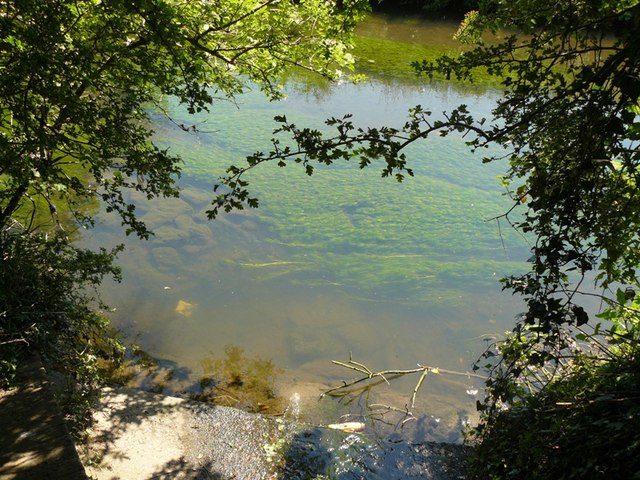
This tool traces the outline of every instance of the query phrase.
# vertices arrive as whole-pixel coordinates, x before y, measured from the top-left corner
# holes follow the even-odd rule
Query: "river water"
[[[170,99],[165,101],[175,123],[159,115],[155,117],[156,142],[180,153],[184,160],[180,199],[134,200],[139,214],[156,234],[149,242],[124,237],[118,220],[105,214],[83,240],[86,245],[113,245],[123,242],[128,246],[119,261],[124,271],[123,284],[104,284],[102,296],[115,309],[109,316],[126,337],[159,362],[166,376],[144,381],[146,386],[167,391],[195,391],[214,384],[218,387],[209,397],[227,404],[268,411],[295,411],[305,420],[322,423],[357,419],[375,429],[384,424],[363,416],[367,401],[402,408],[409,403],[417,377],[407,378],[380,387],[347,405],[330,398],[317,399],[323,390],[355,377],[355,372],[332,364],[330,360],[358,360],[374,370],[415,367],[417,363],[465,373],[483,350],[486,342],[508,330],[521,306],[507,293],[501,293],[499,278],[522,269],[528,246],[512,231],[492,219],[510,207],[497,178],[505,169],[505,164],[482,164],[459,137],[434,138],[414,146],[406,153],[416,176],[400,184],[383,178],[375,165],[363,171],[350,163],[321,168],[310,179],[297,167],[264,166],[249,175],[253,191],[260,199],[260,209],[229,213],[209,222],[204,214],[214,196],[212,185],[230,163],[240,164],[246,155],[269,148],[274,115],[284,114],[297,124],[320,128],[327,117],[352,113],[356,126],[403,125],[407,109],[419,103],[437,113],[464,102],[475,115],[488,116],[497,93],[444,84],[431,85],[387,68],[394,59],[363,58],[360,63],[371,77],[363,83],[320,84],[293,79],[287,86],[287,100],[267,103],[259,92],[249,91],[234,102],[219,101],[210,113],[191,117]],[[475,399],[482,397],[482,381],[472,376],[433,374],[423,384],[413,410],[419,419],[407,423],[402,435],[416,439],[459,441],[459,425],[474,417]],[[373,16],[360,30],[363,39],[381,39],[388,46],[412,51],[427,42],[446,43],[456,25],[438,25]],[[200,133],[185,132],[175,124],[196,125]],[[389,415],[385,433],[398,424]]]

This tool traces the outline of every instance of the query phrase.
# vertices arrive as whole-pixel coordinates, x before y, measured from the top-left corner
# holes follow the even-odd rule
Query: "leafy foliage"
[[[510,409],[495,413],[490,421],[481,426],[482,442],[477,446],[472,468],[476,478],[526,479],[575,478],[596,478],[602,475],[608,478],[637,478],[640,471],[640,458],[637,454],[640,443],[640,383],[638,358],[618,358],[604,362],[576,355],[571,369],[564,378],[552,382],[538,395],[525,397],[512,405]]]
[[[121,345],[112,333],[107,319],[95,311],[96,299],[95,290],[105,276],[119,277],[120,272],[112,263],[114,252],[101,251],[93,252],[72,247],[63,235],[26,234],[16,229],[6,229],[0,232],[0,246],[2,265],[0,272],[0,376],[0,388],[11,385],[16,367],[25,352],[38,352],[47,366],[69,376],[70,390],[66,394],[75,409],[89,401],[92,393],[103,372],[101,360],[118,361],[122,353]]]
[[[301,165],[308,176],[315,172],[315,165],[330,165],[337,161],[357,161],[360,168],[366,168],[374,162],[381,163],[381,173],[383,177],[392,177],[401,182],[413,173],[407,164],[407,157],[402,151],[407,146],[432,134],[446,135],[453,132],[464,132],[470,129],[482,136],[486,135],[480,127],[484,120],[476,126],[465,105],[461,106],[446,114],[443,120],[431,120],[431,112],[417,106],[411,110],[409,119],[401,129],[389,127],[359,129],[354,125],[349,114],[341,118],[330,118],[325,123],[337,131],[333,136],[325,136],[320,130],[303,127],[288,122],[285,116],[276,116],[274,120],[282,125],[273,134],[285,133],[291,136],[293,142],[283,142],[277,137],[272,140],[272,149],[267,153],[260,151],[246,158],[246,166],[230,166],[227,171],[228,175],[222,178],[214,189],[223,191],[216,198],[207,212],[208,216],[213,219],[222,211],[258,206],[258,199],[250,195],[248,181],[243,179],[244,174],[263,163],[275,161],[281,167],[285,167],[290,162]]]
[[[379,0],[379,2],[373,4],[374,9],[377,8],[388,11],[402,13],[409,11],[428,12],[441,12],[446,11],[463,12],[472,8],[477,8],[478,4],[478,0],[396,0],[392,1],[386,0]]]
[[[7,1],[0,3],[0,160],[0,227],[8,224],[20,206],[41,197],[54,214],[58,196],[73,210],[78,198],[98,195],[109,209],[119,213],[128,233],[149,236],[144,224],[136,218],[134,206],[124,201],[123,189],[135,189],[149,197],[178,195],[173,182],[179,173],[179,159],[166,150],[154,146],[147,112],[165,95],[177,96],[193,113],[210,107],[216,99],[232,97],[244,91],[248,80],[260,86],[271,99],[282,95],[276,78],[285,69],[295,65],[335,78],[352,63],[348,44],[352,27],[367,2],[359,0],[337,2],[273,0],[223,1],[70,1],[24,2]],[[27,227],[32,225],[32,211],[20,219]],[[79,218],[89,225],[91,218]],[[81,167],[71,172],[69,165]]]

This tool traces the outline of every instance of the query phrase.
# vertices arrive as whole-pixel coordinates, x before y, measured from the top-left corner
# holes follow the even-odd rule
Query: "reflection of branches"
[[[390,423],[384,421],[384,415],[390,412],[394,412],[402,414],[401,421],[400,419],[399,424],[402,428],[407,422],[411,421],[416,420],[416,418],[407,406],[400,408],[385,404],[371,404],[367,406],[369,408],[371,417],[379,421],[382,421],[388,424]]]

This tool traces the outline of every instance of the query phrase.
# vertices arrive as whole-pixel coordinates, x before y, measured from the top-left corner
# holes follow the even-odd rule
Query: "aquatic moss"
[[[355,164],[339,164],[319,169],[311,179],[296,165],[283,169],[273,165],[264,165],[246,175],[260,201],[260,209],[220,217],[214,235],[235,235],[238,248],[231,254],[226,254],[226,261],[251,271],[254,279],[264,281],[288,275],[293,282],[330,282],[362,292],[373,292],[383,288],[393,288],[404,297],[424,298],[426,291],[494,284],[501,275],[514,270],[509,253],[525,243],[509,228],[499,229],[495,218],[509,208],[511,201],[503,196],[497,177],[502,165],[483,164],[477,155],[472,155],[462,140],[455,137],[437,138],[413,146],[406,154],[416,175],[401,184],[381,177],[375,166],[363,171]],[[268,145],[264,128],[274,110],[290,110],[298,123],[318,123],[314,111],[301,108],[306,102],[261,108],[261,100],[250,95],[245,100],[248,112],[223,103],[213,115],[196,119],[212,131],[195,136],[161,126],[163,138],[185,159],[185,185],[209,186],[228,164],[242,162],[243,152],[250,153],[259,145]],[[185,112],[173,104],[176,118],[181,121]],[[241,249],[242,237],[251,245]],[[204,193],[191,194],[202,199]]]
[[[380,177],[379,168],[374,165],[363,171],[355,164],[343,163],[317,169],[312,179],[294,165],[283,169],[273,165],[263,165],[246,175],[252,191],[260,200],[260,209],[220,217],[211,228],[215,238],[229,238],[236,247],[223,253],[224,263],[248,270],[257,281],[285,277],[294,282],[341,285],[359,292],[377,292],[381,287],[404,293],[403,297],[425,298],[426,293],[494,284],[499,277],[518,268],[515,259],[528,245],[509,228],[500,228],[495,218],[512,206],[496,178],[505,168],[504,164],[483,164],[479,155],[472,155],[463,138],[452,136],[420,142],[405,152],[415,176],[400,184]],[[437,33],[438,41],[433,41],[429,32],[408,26],[401,41],[377,19],[372,19],[369,30],[360,27],[355,50],[359,68],[368,69],[374,79],[389,79],[393,86],[385,103],[379,94],[386,89],[384,82],[359,85],[317,83],[295,77],[286,87],[292,96],[285,102],[266,102],[258,91],[248,91],[234,103],[220,100],[209,113],[190,115],[171,98],[166,98],[164,107],[171,112],[173,122],[196,126],[199,133],[184,132],[160,115],[154,117],[157,139],[183,157],[184,184],[199,199],[196,210],[202,212],[206,189],[213,198],[212,185],[230,164],[241,165],[245,156],[270,147],[270,126],[276,127],[272,116],[284,113],[296,124],[322,128],[322,118],[353,111],[356,124],[389,124],[403,121],[396,104],[432,103],[435,111],[461,99],[484,114],[490,110],[491,97],[434,88],[423,90],[408,64],[417,58],[432,59],[443,53],[458,52],[459,46],[452,39],[454,23]],[[175,229],[176,225],[162,225],[163,229]]]
[[[375,36],[357,35],[355,42],[355,47],[353,53],[356,60],[355,68],[356,72],[386,83],[416,85],[428,83],[434,88],[447,88],[451,87],[468,92],[482,93],[488,88],[494,88],[500,85],[500,77],[487,73],[486,69],[476,69],[473,74],[473,81],[460,81],[454,78],[447,79],[442,75],[438,75],[431,79],[418,76],[411,63],[418,62],[435,62],[437,58],[446,55],[456,57],[466,49],[461,43],[454,46],[430,43],[424,44],[416,44],[401,42]]]

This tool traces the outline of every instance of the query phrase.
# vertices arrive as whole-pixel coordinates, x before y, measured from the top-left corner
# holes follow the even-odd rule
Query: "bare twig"
[[[411,399],[411,409],[413,409],[415,405],[415,402],[416,396],[423,382],[430,370],[431,369],[425,368],[420,377],[414,389]]]
[[[376,386],[384,382],[388,384],[390,380],[403,376],[419,373],[421,374],[413,393],[411,403],[413,409],[417,393],[426,377],[429,372],[439,374],[452,375],[483,379],[487,378],[477,374],[466,372],[460,372],[449,370],[418,364],[417,368],[409,369],[397,369],[383,370],[375,372],[364,364],[354,361],[350,354],[350,359],[346,362],[333,360],[332,363],[341,367],[356,371],[363,375],[349,382],[343,380],[343,384],[336,387],[331,388],[323,393],[321,397],[328,395],[338,397],[343,397],[355,394],[359,394]],[[366,381],[372,381],[364,385],[353,389],[352,387]]]
[[[5,341],[0,342],[0,345],[4,345],[8,344],[21,342],[26,344],[29,345],[28,341],[26,339],[22,338],[17,338],[19,339],[16,339]]]
[[[401,428],[408,422],[412,420],[417,420],[414,414],[409,409],[405,404],[405,408],[400,408],[385,404],[371,404],[367,406],[372,412],[370,415],[371,417],[376,416],[376,420],[384,423],[388,425],[394,425],[394,423],[384,420],[384,415],[390,412],[402,414],[400,422],[395,422],[396,428],[399,424]],[[379,410],[383,410],[382,412]]]

